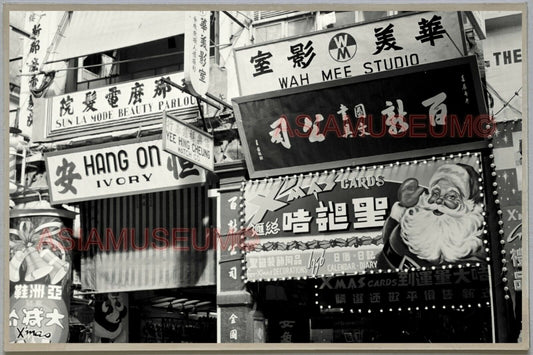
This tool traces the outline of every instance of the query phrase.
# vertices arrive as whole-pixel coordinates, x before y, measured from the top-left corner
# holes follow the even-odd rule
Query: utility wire
[[[496,116],[500,113],[500,112],[504,110],[514,98],[514,97],[518,96],[520,91],[521,91],[522,87],[520,87],[514,94],[500,109],[500,110],[493,115]]]
[[[143,57],[112,61],[107,63],[95,64],[80,66],[64,68],[53,70],[57,72],[62,71],[74,70],[86,68],[106,66],[111,65],[125,63],[140,61],[154,59],[164,57],[172,56],[182,54],[185,52],[183,51],[175,51],[177,52],[167,53],[161,54]],[[35,75],[35,73],[21,73],[16,76],[30,76]],[[223,44],[217,46],[223,49],[228,47],[233,44]],[[38,74],[43,74],[46,72],[42,71]],[[215,46],[209,46],[212,47],[217,47]]]

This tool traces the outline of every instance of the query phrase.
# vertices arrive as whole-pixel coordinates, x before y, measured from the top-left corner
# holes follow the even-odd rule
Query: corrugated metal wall
[[[80,204],[83,255],[82,260],[82,287],[100,292],[111,292],[207,285],[215,285],[215,258],[212,235],[206,237],[205,229],[215,225],[214,217],[215,203],[207,197],[207,187],[199,186],[184,189],[90,201]],[[168,247],[153,236],[158,227],[157,235],[168,240]],[[209,245],[208,250],[196,250]],[[125,238],[126,242],[120,239],[122,233]]]

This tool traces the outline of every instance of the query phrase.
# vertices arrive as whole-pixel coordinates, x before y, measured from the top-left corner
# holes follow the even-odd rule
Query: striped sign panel
[[[202,186],[185,189],[82,202],[80,206],[81,216],[81,236],[78,247],[82,250],[81,270],[82,278],[82,288],[103,292],[114,292],[211,285],[215,285],[215,262],[214,239],[208,230],[215,223],[211,219],[215,205],[207,196],[207,188]]]

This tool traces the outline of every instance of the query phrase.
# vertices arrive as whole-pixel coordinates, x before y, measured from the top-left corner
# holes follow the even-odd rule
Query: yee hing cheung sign
[[[485,138],[493,134],[495,127],[491,118],[486,112],[476,60],[473,56],[404,69],[311,85],[305,87],[242,97],[233,100],[240,136],[242,140],[248,170],[252,178],[295,173],[397,159],[404,159],[413,155],[412,151],[419,150],[427,154],[482,148],[486,146]]]
[[[349,274],[382,270],[407,270],[446,265],[475,265],[487,262],[483,229],[485,221],[484,202],[480,164],[481,152],[460,154],[445,158],[409,161],[372,167],[350,168],[270,179],[248,181],[243,188],[245,226],[248,230],[246,254],[246,280],[251,281],[272,280]]]
[[[74,202],[160,191],[176,189],[206,182],[205,170],[187,160],[163,151],[160,137],[147,137],[140,140],[135,139],[67,150],[58,151],[45,154],[51,204]]]

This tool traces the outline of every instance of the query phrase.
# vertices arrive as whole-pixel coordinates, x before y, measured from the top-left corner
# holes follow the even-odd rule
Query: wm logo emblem
[[[345,62],[349,60],[354,57],[357,50],[357,45],[355,40],[350,34],[346,33],[338,33],[330,40],[329,45],[329,51],[330,55],[335,61],[340,62]]]

